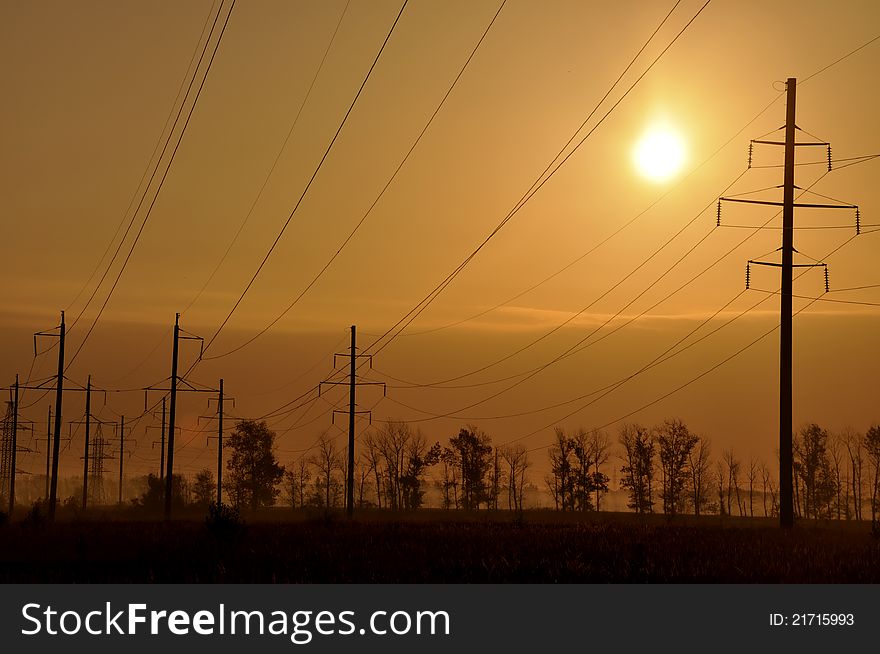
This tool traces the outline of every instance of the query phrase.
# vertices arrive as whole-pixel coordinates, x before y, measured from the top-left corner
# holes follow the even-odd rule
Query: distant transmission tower
[[[106,459],[111,458],[107,453],[109,446],[109,441],[103,437],[102,428],[103,424],[99,422],[96,426],[96,433],[91,445],[91,451],[89,463],[90,468],[88,485],[89,505],[93,506],[107,504],[107,498],[104,481],[104,475],[107,471],[105,467],[105,463]]]
[[[8,500],[9,491],[13,476],[13,460],[14,442],[13,444],[14,418],[15,413],[13,401],[6,401],[6,411],[0,427],[0,462],[0,495],[4,500]]]

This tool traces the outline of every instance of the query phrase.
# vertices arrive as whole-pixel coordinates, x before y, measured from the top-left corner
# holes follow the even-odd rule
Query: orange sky
[[[782,98],[733,139],[776,96],[787,76],[803,79],[877,35],[877,2],[724,2],[714,0],[600,127],[413,325],[375,358],[372,379],[435,382],[471,372],[519,349],[593,302],[707,206],[745,169],[748,142],[785,123]],[[344,348],[348,325],[358,324],[363,347],[388,329],[474,249],[527,190],[672,6],[672,2],[528,2],[509,0],[421,142],[350,243],[322,278],[273,329],[236,354],[198,365],[192,379],[213,386],[222,375],[238,416],[259,416],[305,392],[332,371],[332,350]],[[106,309],[68,375],[107,388],[139,388],[168,377],[174,312],[188,331],[212,337],[299,198],[399,10],[398,2],[350,2],[300,118],[261,196],[256,200],[346,6],[344,2],[238,2],[189,126],[142,236]],[[5,100],[0,106],[0,197],[6,236],[0,243],[6,270],[0,326],[0,367],[6,384],[32,367],[32,333],[54,327],[63,308],[72,322],[96,285],[92,275],[139,186],[213,4],[209,3],[6,3],[0,4],[0,58]],[[653,260],[575,320],[528,350],[458,384],[498,380],[545,364],[622,310],[592,341],[646,309],[714,262],[694,283],[626,327],[511,390],[455,416],[418,423],[430,440],[443,440],[470,421],[503,443],[556,423],[572,428],[604,425],[662,396],[749,343],[779,320],[777,297],[582,411],[562,419],[590,399],[531,415],[493,419],[554,404],[591,392],[640,369],[743,290],[745,261],[776,250],[780,232],[766,229],[726,256],[751,230],[716,229],[713,205]],[[256,334],[299,294],[365,213],[429,118],[495,13],[500,3],[410,1],[348,121],[267,265],[209,352],[221,355]],[[795,319],[795,422],[863,429],[876,420],[878,307],[821,301]],[[722,448],[772,461],[777,429],[778,340],[775,334],[684,390],[628,418],[648,423],[677,415]],[[876,75],[880,41],[798,86],[798,126],[832,143],[835,159],[879,152]],[[477,403],[512,383],[453,389],[423,388],[361,391],[362,408],[375,405],[374,420],[427,418]],[[660,119],[675,125],[688,145],[685,170],[664,185],[646,181],[633,170],[630,153],[641,132]],[[860,206],[864,224],[880,223],[877,159],[830,173],[812,189]],[[878,236],[865,233],[828,258],[832,289],[880,283],[875,269]],[[330,426],[330,409],[343,390],[333,389],[303,412],[274,422],[284,463]],[[586,129],[590,128],[704,3],[685,0]],[[613,239],[545,285],[477,319],[435,332],[407,335],[458,322],[522,292],[577,258],[668,192],[667,196]],[[850,229],[798,231],[794,247],[818,260],[853,236]],[[177,460],[185,473],[213,463],[213,443],[186,431]],[[118,261],[70,334],[69,353],[76,351],[119,269]],[[131,475],[157,468],[143,419],[136,426]],[[782,183],[780,168],[752,169],[727,193],[741,193]],[[725,206],[724,222],[757,226],[773,215],[772,207]],[[143,393],[111,394],[101,417],[142,412]],[[853,225],[852,211],[800,212],[797,225]],[[749,290],[693,337],[698,338],[762,299],[763,294]],[[205,399],[181,398],[181,424],[195,430]],[[50,399],[28,391],[26,417],[44,421]],[[821,271],[812,270],[795,284],[795,294],[820,295]],[[753,269],[753,287],[773,291],[779,284],[775,269]],[[204,293],[199,294],[253,204],[248,223]],[[622,309],[710,231],[705,241],[630,307]],[[880,291],[830,293],[829,298],[880,303]],[[51,353],[35,360],[32,378],[45,378],[56,366]],[[764,147],[755,150],[755,164],[780,164],[781,150]],[[795,181],[805,187],[823,174],[823,166],[803,166]],[[82,416],[82,397],[65,397],[65,420]],[[550,427],[519,441],[532,448],[549,443]],[[80,446],[75,440],[62,465],[73,475]],[[820,160],[825,151],[800,149],[799,162]],[[21,465],[37,473],[42,457],[28,454]],[[186,368],[196,352],[183,346]]]

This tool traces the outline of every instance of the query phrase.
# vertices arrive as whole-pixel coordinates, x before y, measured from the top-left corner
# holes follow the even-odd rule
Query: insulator
[[[750,287],[750,265],[751,264],[747,263],[746,272],[746,279],[745,288],[748,290]]]
[[[716,226],[721,226],[721,200],[719,199],[717,203],[717,209]]]
[[[860,212],[858,207],[856,207],[855,214],[856,230],[856,234],[859,235],[860,233]]]
[[[827,167],[828,171],[832,171],[832,155],[831,148],[830,144],[828,144],[827,149]]]
[[[753,145],[750,141],[749,145],[748,154],[748,168],[752,168],[752,165]]]
[[[824,268],[825,287],[825,291],[827,294],[830,290],[829,281],[829,273],[827,265]]]

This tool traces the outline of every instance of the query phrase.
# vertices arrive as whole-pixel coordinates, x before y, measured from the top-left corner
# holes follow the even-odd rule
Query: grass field
[[[880,583],[880,542],[865,523],[799,523],[791,533],[781,533],[773,520],[681,517],[677,520],[612,513],[577,515],[545,511],[527,512],[518,520],[507,514],[426,511],[406,516],[375,512],[349,521],[340,516],[271,511],[249,517],[244,525],[210,529],[197,513],[167,524],[113,513],[59,521],[56,525],[16,522],[0,527],[0,582],[265,582],[294,583],[365,582],[567,583],[580,582],[665,583],[691,582]]]

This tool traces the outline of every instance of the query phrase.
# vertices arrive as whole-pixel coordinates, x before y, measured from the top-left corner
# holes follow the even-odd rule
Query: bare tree
[[[736,458],[732,450],[726,450],[723,454],[723,460],[727,468],[727,513],[732,516],[732,496],[735,491],[736,502],[741,517],[744,513],[743,508],[740,502],[739,474],[740,470],[740,463]]]
[[[316,453],[309,461],[316,470],[315,485],[316,492],[314,498],[321,507],[330,508],[338,506],[342,493],[342,483],[340,479],[343,468],[342,459],[342,453],[336,446],[333,440],[328,437],[326,431],[319,436]]]
[[[505,447],[501,449],[501,455],[508,468],[508,509],[521,511],[523,508],[523,492],[526,482],[526,471],[529,466],[528,456],[525,448],[521,445]]]
[[[460,467],[455,450],[448,447],[442,450],[439,461],[441,466],[442,476],[441,484],[443,495],[443,508],[448,509],[452,508],[459,509],[458,485],[459,487],[457,474]]]
[[[863,473],[864,463],[863,436],[850,427],[845,427],[841,434],[841,439],[846,449],[850,463],[849,479],[852,495],[854,518],[862,521],[862,507]]]
[[[828,452],[830,457],[831,471],[833,478],[833,484],[836,496],[835,507],[836,517],[839,521],[842,517],[841,476],[841,466],[843,462],[842,446],[842,442],[839,436],[835,434],[831,434],[828,439]]]
[[[754,518],[754,487],[757,477],[759,468],[758,461],[752,456],[749,461],[748,474],[748,496],[749,516]]]
[[[307,493],[308,484],[311,478],[311,474],[309,461],[305,457],[301,457],[289,466],[285,473],[284,483],[287,502],[293,508],[300,508],[305,506],[308,500]]]
[[[708,502],[709,484],[709,473],[711,444],[708,438],[699,436],[696,443],[689,453],[687,470],[690,480],[691,499],[695,515],[699,515]]]
[[[371,431],[366,434],[364,441],[364,445],[365,451],[364,455],[368,468],[373,472],[376,492],[376,506],[382,509],[382,499],[383,493],[382,480],[384,475],[382,468],[382,454],[378,435]]]
[[[718,511],[719,515],[724,515],[729,514],[729,510],[725,510],[725,481],[726,475],[724,465],[724,463],[720,460],[716,462],[715,475],[715,482],[717,483],[718,501]]]
[[[593,463],[593,483],[595,495],[595,510],[600,511],[600,498],[602,493],[608,493],[608,477],[602,472],[602,468],[606,465],[610,457],[611,445],[611,441],[609,435],[604,431],[597,429],[592,429],[589,434],[589,441]]]
[[[501,465],[501,454],[496,447],[492,457],[492,466],[489,475],[488,503],[494,510],[498,510],[498,501],[501,493],[501,489],[503,481],[503,469]]]
[[[863,441],[868,463],[869,479],[871,491],[871,518],[872,524],[877,524],[878,502],[880,498],[880,426],[872,425],[865,434]]]

